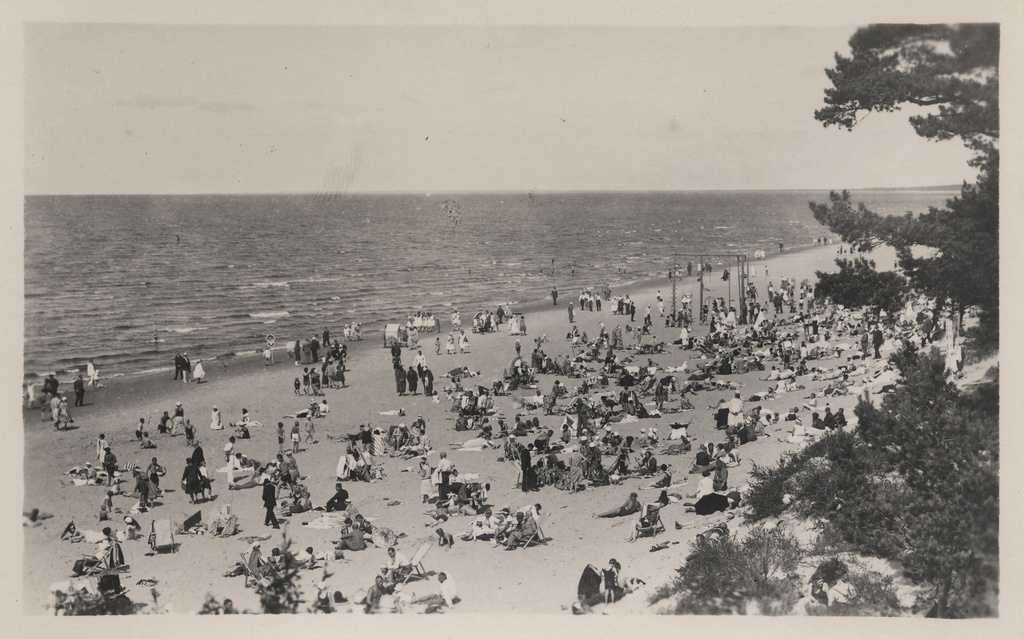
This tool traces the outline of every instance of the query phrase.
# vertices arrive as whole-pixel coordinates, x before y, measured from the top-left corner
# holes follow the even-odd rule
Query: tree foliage
[[[817,272],[818,282],[815,291],[815,298],[831,298],[833,302],[849,307],[871,306],[876,312],[883,310],[892,316],[902,309],[906,296],[908,287],[906,279],[898,273],[890,271],[880,272],[875,270],[875,262],[862,257],[858,257],[852,260],[836,259],[839,272],[831,273]]]
[[[980,169],[977,184],[963,184],[960,196],[947,201],[945,208],[933,208],[921,215],[880,216],[859,203],[855,208],[847,191],[831,193],[829,204],[810,203],[815,218],[857,248],[869,250],[883,243],[896,248],[899,264],[913,286],[942,303],[948,302],[958,310],[975,305],[982,310],[982,322],[998,325],[999,135],[998,67],[1000,35],[999,24],[971,24],[967,25],[874,25],[858,30],[850,40],[851,56],[836,55],[836,67],[825,71],[833,86],[825,91],[825,107],[816,111],[814,116],[825,125],[853,129],[863,113],[895,111],[908,104],[931,109],[930,113],[910,117],[910,124],[920,136],[936,141],[958,139],[975,153],[970,163]]]
[[[835,55],[836,67],[825,71],[833,86],[825,91],[825,108],[815,111],[815,118],[827,125],[836,125],[850,130],[857,124],[860,113],[897,111],[905,104],[936,108],[938,112],[912,116],[909,122],[920,136],[933,140],[960,139],[982,157],[987,156],[999,136],[998,73],[1000,28],[997,24],[933,25],[881,24],[859,29],[849,41],[852,56]]]
[[[985,382],[969,393],[960,392],[946,377],[944,359],[935,349],[927,353],[905,351],[893,358],[906,382],[876,407],[863,398],[854,410],[859,421],[856,433],[835,433],[782,460],[776,468],[755,467],[746,503],[752,508],[748,520],[777,516],[783,512],[782,496],[789,493],[795,499],[789,509],[818,521],[827,537],[837,536],[863,553],[901,561],[908,578],[932,587],[924,603],[939,617],[986,616],[994,611],[998,569],[999,484],[998,479],[998,379]]]
[[[901,476],[914,497],[903,504],[902,533],[905,540],[901,560],[910,578],[934,586],[934,615],[939,616],[976,616],[990,613],[985,598],[994,592],[998,571],[999,482],[998,399],[988,382],[973,394],[963,395],[945,377],[945,362],[934,349],[926,354],[906,352],[897,360],[907,384],[885,398],[878,408],[863,400],[856,409],[862,438]]]

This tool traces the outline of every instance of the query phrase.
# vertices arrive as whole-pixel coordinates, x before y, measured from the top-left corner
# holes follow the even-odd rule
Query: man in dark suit
[[[84,406],[85,385],[83,377],[80,373],[73,383],[73,387],[75,394],[75,406]]]
[[[184,359],[180,352],[177,352],[174,359],[175,371],[174,380],[178,380],[181,376],[184,365]]]
[[[266,510],[265,525],[271,525],[276,529],[280,528],[279,523],[274,512],[276,505],[276,498],[277,496],[276,487],[270,479],[265,479],[263,486],[263,492],[262,497],[264,506]]]

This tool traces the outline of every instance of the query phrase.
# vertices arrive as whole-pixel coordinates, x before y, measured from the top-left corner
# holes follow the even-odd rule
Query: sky
[[[31,194],[225,193],[386,191],[828,189],[958,184],[975,176],[958,141],[935,143],[918,137],[906,121],[911,111],[869,115],[850,133],[815,121],[835,52],[845,53],[856,25],[816,27],[546,26],[510,25],[329,26],[30,23],[24,30],[25,192]]]

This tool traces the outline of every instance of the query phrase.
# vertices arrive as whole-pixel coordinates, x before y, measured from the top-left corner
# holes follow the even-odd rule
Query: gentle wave
[[[607,283],[614,289],[665,271],[673,253],[766,251],[774,254],[780,241],[788,251],[827,233],[811,216],[807,200],[827,201],[828,193],[798,192],[607,193],[509,194],[458,194],[464,213],[461,226],[448,225],[438,206],[449,195],[346,195],[318,210],[309,210],[304,196],[94,196],[26,197],[25,202],[25,372],[80,367],[93,357],[105,377],[166,367],[177,350],[205,359],[226,353],[254,353],[263,343],[269,326],[281,341],[321,332],[325,324],[336,336],[348,322],[359,321],[367,335],[389,322],[403,321],[411,309],[435,310],[446,323],[449,309],[494,308],[496,300],[544,300],[555,282],[564,291]],[[943,205],[945,195],[880,192],[859,195],[873,211],[889,215]],[[291,233],[268,235],[265,230],[288,227],[297,214],[317,234]],[[92,256],[87,262],[51,259],[74,251]],[[179,245],[156,240],[189,229]],[[258,256],[238,258],[240,246],[258,246]],[[368,224],[351,223],[373,217]]]

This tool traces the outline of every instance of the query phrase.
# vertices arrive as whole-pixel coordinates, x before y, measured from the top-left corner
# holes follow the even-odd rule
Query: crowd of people
[[[514,339],[514,356],[501,378],[479,385],[476,374],[463,364],[440,376],[444,387],[438,389],[422,347],[394,342],[389,349],[398,397],[426,397],[450,410],[452,425],[439,427],[473,436],[450,447],[454,451],[493,451],[515,479],[510,481],[528,503],[519,507],[490,504],[491,482],[433,446],[423,414],[410,423],[362,424],[343,434],[325,433],[343,445],[332,481],[323,483],[323,472],[300,472],[303,451],[318,444],[316,422],[333,416],[326,394],[346,386],[347,346],[324,332],[290,344],[289,352],[302,371],[290,389],[304,404],[288,428],[282,420],[268,430],[244,409],[235,422],[211,408],[209,438],[223,441],[225,491],[257,489],[266,527],[279,528],[284,520],[300,515],[337,517],[338,533],[328,549],[300,551],[304,565],[312,567],[373,546],[388,555],[387,566],[364,593],[350,599],[371,613],[391,598],[395,605],[452,606],[458,599],[452,578],[438,573],[439,592],[423,601],[403,599],[401,586],[414,564],[396,545],[401,534],[367,520],[353,505],[354,484],[395,481],[387,472],[395,460],[408,461],[418,482],[410,491],[424,508],[422,526],[433,528],[437,546],[451,550],[456,543],[482,541],[507,550],[549,542],[540,494],[554,489],[574,496],[584,491],[607,491],[609,508],[593,514],[597,528],[616,518],[635,519],[627,537],[637,539],[663,525],[661,516],[678,504],[677,519],[714,516],[742,506],[744,487],[730,480],[729,471],[743,464],[744,448],[771,439],[799,445],[854,425],[855,419],[829,404],[842,396],[889,392],[900,379],[882,358],[901,348],[916,348],[942,338],[954,344],[956,330],[932,308],[920,306],[896,317],[877,317],[862,309],[844,309],[817,298],[810,284],[786,278],[766,284],[764,305],[752,284],[742,312],[713,297],[702,312],[708,328],[698,330],[690,312],[673,313],[658,294],[636,325],[637,304],[629,296],[585,290],[565,307],[571,327],[563,344],[537,335],[525,357],[521,340]],[[155,456],[145,470],[122,464],[103,434],[96,441],[96,458],[68,473],[75,483],[107,486],[96,520],[113,521],[113,497],[123,493],[138,498],[131,515],[163,507],[167,470]],[[187,453],[180,467],[182,493],[192,505],[211,501],[217,486],[199,436],[182,401],[159,417],[152,436],[148,418],[132,424],[132,437],[141,450],[165,448],[179,440]],[[579,609],[616,601],[638,584],[625,582],[614,559],[606,571],[589,566],[588,588],[580,586]],[[525,334],[525,319],[501,307],[474,316],[474,328],[488,347],[503,322],[514,336]],[[43,384],[43,415],[59,430],[74,421],[52,374]],[[470,345],[457,310],[453,310],[446,355],[468,354]],[[597,317],[589,333],[577,324],[575,311],[602,312],[602,299],[621,322],[609,330]],[[200,360],[193,367],[186,352],[174,358],[174,380],[202,381]],[[271,441],[276,434],[279,452],[265,462],[244,451],[253,440]],[[708,441],[696,441],[689,433],[695,419],[714,428]],[[411,331],[439,323],[431,313],[409,318]],[[672,342],[660,340],[655,315],[672,329]],[[754,372],[757,382],[737,383],[735,375]],[[313,496],[333,486],[332,496],[320,504]],[[789,396],[790,411],[768,408]],[[672,421],[660,433],[655,420],[668,417]],[[690,475],[696,480],[694,489],[684,485]],[[438,334],[434,356],[442,351]],[[671,459],[686,454],[683,464]]]

